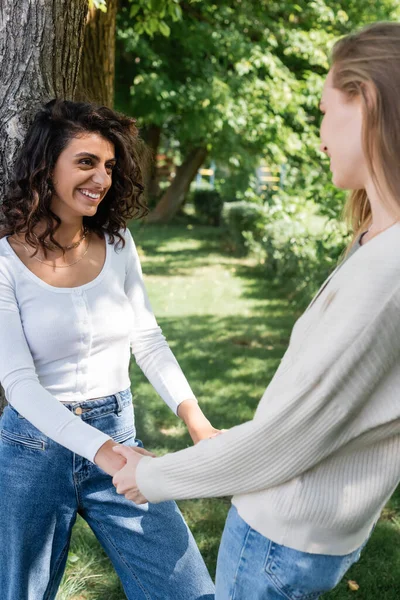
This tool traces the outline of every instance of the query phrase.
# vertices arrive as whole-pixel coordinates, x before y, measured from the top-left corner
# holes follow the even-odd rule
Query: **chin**
[[[337,189],[347,190],[351,190],[358,189],[358,186],[356,186],[354,181],[347,177],[342,175],[342,176],[333,172],[332,175],[332,182]]]
[[[82,208],[79,210],[80,216],[84,217],[85,216],[92,216],[96,214],[98,209],[98,205],[93,205],[95,206],[89,206],[85,207],[82,211]]]

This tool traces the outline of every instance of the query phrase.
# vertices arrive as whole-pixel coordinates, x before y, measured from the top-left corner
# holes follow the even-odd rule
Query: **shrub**
[[[228,234],[236,249],[243,253],[248,253],[257,258],[258,262],[265,271],[268,278],[287,291],[288,295],[300,306],[307,304],[319,286],[335,267],[342,253],[346,243],[346,236],[343,226],[337,221],[318,216],[318,206],[299,196],[292,196],[282,193],[266,205],[242,201],[225,204],[223,215],[228,229]]]
[[[279,220],[265,225],[263,235],[257,239],[252,232],[245,232],[244,235],[249,252],[256,256],[265,269],[268,276],[273,279],[281,286],[288,290],[292,299],[300,306],[307,305],[319,287],[337,264],[343,252],[346,242],[346,237],[340,225],[334,221],[327,223],[324,232],[317,233],[310,231],[307,221],[287,220]]]
[[[210,225],[216,226],[220,226],[222,211],[224,203],[219,193],[215,190],[196,190],[193,195],[193,201],[195,208],[196,215],[204,222]]]
[[[243,252],[247,251],[245,232],[251,232],[254,240],[258,241],[264,230],[266,219],[266,208],[261,204],[257,204],[253,202],[241,201],[225,203],[223,213],[223,219],[228,228],[229,236],[234,245],[236,250]]]

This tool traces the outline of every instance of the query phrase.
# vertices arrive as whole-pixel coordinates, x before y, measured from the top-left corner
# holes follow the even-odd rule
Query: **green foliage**
[[[266,219],[266,210],[264,206],[257,203],[244,201],[232,202],[224,205],[223,218],[228,228],[230,239],[233,244],[236,251],[243,253],[247,252],[246,241],[246,233],[251,232],[255,242],[259,240],[263,232]]]
[[[89,0],[89,8],[93,8],[93,7],[103,12],[107,12],[107,0]]]
[[[132,21],[132,29],[135,34],[140,35],[146,35],[151,38],[157,34],[167,37],[170,35],[170,27],[166,21],[168,20],[177,21],[182,18],[182,12],[180,4],[180,0],[129,0],[129,8],[125,2],[125,7],[128,11],[129,17]]]
[[[295,194],[299,189],[306,190],[305,200],[311,197],[322,205],[322,212],[331,217],[340,213],[344,197],[322,183],[321,154],[318,149],[319,101],[324,78],[329,67],[329,50],[338,37],[375,19],[397,19],[399,12],[399,2],[392,0],[382,0],[378,5],[373,1],[344,0],[340,2],[299,0],[276,2],[255,0],[184,2],[161,0],[154,2],[125,0],[118,15],[118,42],[116,99],[118,108],[137,117],[143,126],[154,124],[162,127],[165,146],[184,154],[193,147],[204,146],[218,165],[218,178],[222,176],[225,185],[236,177],[243,192],[261,157],[271,166],[285,164],[289,166],[288,184]],[[168,27],[156,25],[160,20]]]
[[[219,193],[215,190],[200,189],[195,191],[193,194],[193,199],[196,215],[206,224],[214,226],[219,226],[221,222],[221,218],[224,202]]]
[[[267,276],[281,285],[289,294],[291,299],[299,306],[303,306],[307,304],[325,279],[335,267],[345,247],[345,239],[342,231],[332,222],[322,235],[314,233],[308,223],[298,220],[283,220],[265,224],[262,237],[257,239],[252,231],[243,233],[250,252],[258,257],[259,261],[264,267]]]
[[[346,245],[347,235],[344,226],[334,219],[329,220],[317,214],[316,205],[300,196],[294,196],[281,192],[272,197],[268,203],[262,205],[249,202],[238,202],[227,204],[224,210],[225,221],[228,227],[228,234],[236,249],[257,258],[257,262],[261,265],[267,277],[286,289],[291,298],[301,306],[308,303],[318,287],[335,267]]]

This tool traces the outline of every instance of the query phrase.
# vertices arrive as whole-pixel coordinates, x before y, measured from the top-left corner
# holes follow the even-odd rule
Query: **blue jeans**
[[[111,478],[94,464],[49,439],[15,411],[11,406],[7,406],[0,421],[0,600],[49,600],[55,598],[66,563],[72,527],[78,513],[86,520],[112,562],[129,600],[214,600],[214,587],[196,544],[175,503],[168,502],[138,506],[116,493]],[[81,418],[110,435],[116,441],[132,446],[136,445],[133,408],[130,389],[111,396],[81,403],[83,411]],[[69,405],[71,411],[78,405]]]
[[[216,582],[216,600],[268,600],[316,600],[324,593],[335,588],[351,565],[359,559],[363,546],[350,554],[343,556],[335,556],[305,553],[274,543],[251,528],[239,515],[236,509],[233,505],[228,515],[218,555]]]

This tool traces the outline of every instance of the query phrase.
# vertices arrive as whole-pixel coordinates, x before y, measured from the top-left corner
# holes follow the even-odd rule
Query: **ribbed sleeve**
[[[139,463],[137,481],[141,492],[152,502],[173,499],[233,495],[253,492],[281,485],[306,472],[351,443],[355,450],[365,442],[363,436],[368,430],[382,425],[379,414],[363,422],[362,415],[371,395],[398,362],[400,357],[400,289],[392,287],[392,293],[383,300],[382,293],[363,304],[342,313],[342,321],[331,334],[331,343],[322,337],[334,323],[336,311],[330,307],[331,317],[321,313],[319,319],[311,322],[301,350],[291,367],[287,390],[282,398],[271,398],[261,403],[253,420],[234,428],[215,439],[204,441],[194,447],[156,459],[147,458]],[[391,435],[400,433],[400,409],[389,419],[388,430]],[[359,313],[368,310],[379,298],[381,302],[373,316]]]

